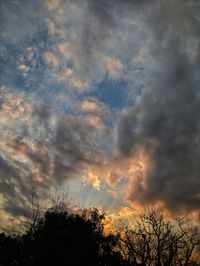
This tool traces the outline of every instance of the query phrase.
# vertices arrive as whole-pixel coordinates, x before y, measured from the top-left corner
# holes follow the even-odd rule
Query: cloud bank
[[[23,215],[24,206],[34,188],[42,199],[49,198],[53,187],[75,180],[90,187],[91,195],[96,188],[103,203],[106,195],[124,207],[159,203],[172,212],[183,210],[190,212],[199,211],[200,201],[200,142],[200,109],[199,68],[200,62],[199,2],[191,0],[182,1],[178,0],[128,1],[112,0],[102,1],[84,0],[62,1],[57,0],[37,1],[1,1],[0,74],[0,139],[0,189],[3,215]]]

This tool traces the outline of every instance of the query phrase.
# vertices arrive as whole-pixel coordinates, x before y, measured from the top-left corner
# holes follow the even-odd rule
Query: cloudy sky
[[[172,213],[176,213],[180,211],[199,212],[200,206],[200,2],[196,0],[73,0],[0,0],[0,207],[0,227],[4,229],[12,222],[12,217],[21,217],[34,190],[41,200],[49,199],[55,189],[68,187],[75,203],[83,207],[100,206],[108,210],[134,210],[150,204],[162,206]]]

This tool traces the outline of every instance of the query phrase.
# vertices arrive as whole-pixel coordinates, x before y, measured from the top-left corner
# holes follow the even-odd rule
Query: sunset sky
[[[33,190],[42,201],[51,198],[55,191],[61,189],[69,189],[73,202],[81,207],[98,206],[110,211],[128,213],[148,205],[160,205],[172,213],[183,211],[191,213],[200,211],[200,1],[195,0],[26,0],[0,0],[0,7],[0,229],[10,227],[12,222],[23,215]]]

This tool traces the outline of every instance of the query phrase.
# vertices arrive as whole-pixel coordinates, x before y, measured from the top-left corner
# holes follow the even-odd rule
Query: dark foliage
[[[114,235],[105,235],[103,231],[103,226],[102,222],[103,218],[96,209],[79,214],[71,214],[65,211],[59,212],[51,210],[47,211],[42,218],[38,219],[36,223],[30,225],[26,233],[20,236],[7,236],[4,234],[0,234],[0,266],[11,266],[18,265],[22,266],[55,265],[66,265],[75,266],[82,265],[93,266],[108,265],[112,266],[127,265],[118,251],[114,251],[117,244],[118,240]]]

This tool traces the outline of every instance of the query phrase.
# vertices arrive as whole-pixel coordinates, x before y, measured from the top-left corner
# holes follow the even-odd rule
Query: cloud
[[[184,4],[179,1],[170,1],[170,3],[161,3],[155,13],[154,17],[150,17],[154,41],[152,48],[152,53],[155,53],[155,58],[149,73],[149,81],[141,96],[139,96],[134,106],[125,112],[121,118],[118,127],[118,146],[121,153],[125,156],[136,155],[143,148],[149,157],[146,173],[146,183],[145,187],[141,184],[139,180],[131,186],[131,190],[129,195],[129,199],[144,204],[160,201],[170,210],[175,211],[184,209],[191,210],[199,209],[200,203],[199,177],[200,173],[199,162],[199,155],[200,145],[199,141],[200,129],[199,115],[200,111],[199,76],[197,73],[199,62],[199,49],[195,50],[195,57],[191,58],[191,54],[187,48],[196,43],[199,35],[197,28],[198,22],[197,18],[191,12],[191,7],[188,2]],[[157,26],[157,21],[162,21],[162,25]],[[167,14],[163,18],[163,14]]]
[[[40,1],[34,1],[28,2],[23,0],[21,1],[13,1],[8,3],[7,1],[3,0],[0,4],[0,24],[1,38],[6,38],[4,39],[10,40],[15,43],[17,43],[28,38],[30,38],[36,33],[38,29],[38,25],[41,27],[45,26],[42,20],[42,15],[44,11],[43,6],[44,5],[40,5]]]
[[[63,42],[61,43],[60,43],[56,46],[58,46],[58,49],[62,55],[63,55],[66,60],[72,59],[71,58],[73,53],[72,48],[68,42]]]
[[[125,0],[104,0],[100,1],[86,0],[51,0],[43,2],[39,1],[15,1],[11,4],[6,1],[1,2],[0,30],[2,27],[0,67],[2,71],[1,82],[4,86],[0,90],[0,171],[1,193],[7,196],[7,200],[2,202],[6,211],[13,214],[16,207],[19,216],[24,212],[23,205],[30,194],[33,186],[43,198],[47,197],[54,186],[72,179],[77,179],[92,186],[101,193],[105,189],[115,201],[125,200],[133,206],[161,202],[172,211],[183,209],[190,211],[199,209],[199,131],[200,95],[198,87],[199,78],[199,4],[195,1]],[[121,95],[123,99],[122,104],[117,103]]]
[[[71,68],[66,68],[62,74],[57,75],[57,77],[58,81],[63,82],[68,82],[69,85],[75,88],[80,89],[85,89],[89,87],[89,83],[85,80],[80,79],[73,69]]]
[[[94,111],[98,110],[99,106],[93,101],[89,100],[85,100],[83,103],[82,101],[81,108],[83,111]]]
[[[85,115],[83,119],[87,122],[85,123],[87,123],[92,126],[101,129],[99,130],[103,130],[105,129],[106,131],[106,126],[103,122],[99,116],[93,115],[87,115],[86,117]]]
[[[48,106],[35,106],[32,100],[29,102],[26,96],[22,93],[11,93],[7,88],[1,87],[1,119],[0,166],[0,193],[7,199],[6,204],[2,207],[9,215],[18,216],[24,215],[28,203],[30,199],[31,191],[35,190],[38,195],[41,199],[47,198],[53,187],[57,185],[61,185],[70,179],[78,178],[92,182],[97,189],[100,184],[97,176],[92,181],[87,170],[91,167],[100,167],[108,155],[108,151],[106,147],[102,145],[102,138],[105,140],[108,131],[104,122],[105,107],[101,106],[96,103],[97,108],[96,113],[84,113],[78,116],[74,116],[66,115],[62,117],[56,116],[52,109]]]
[[[84,166],[101,164],[102,157],[104,153],[104,148],[100,145],[101,139],[98,133],[98,129],[80,117],[75,117],[67,118],[67,117],[60,120],[57,125],[56,134],[52,143],[54,151],[54,176],[59,179],[63,179],[66,177],[81,176],[81,172],[84,168]]]
[[[27,205],[26,204],[29,200],[30,194],[32,189],[37,187],[38,183],[37,177],[34,171],[39,170],[40,174],[49,175],[44,166],[48,164],[47,160],[48,156],[45,152],[41,152],[42,148],[39,142],[40,142],[33,124],[37,123],[38,131],[41,126],[38,125],[37,120],[34,114],[34,107],[22,93],[11,93],[7,88],[3,87],[1,89],[1,111],[0,116],[1,118],[0,135],[0,193],[7,199],[5,206],[1,207],[9,213],[15,216],[18,216],[24,214]],[[41,197],[47,193],[46,188],[50,186],[51,181],[48,180],[45,185],[44,181],[41,185]],[[38,145],[41,149],[37,149]]]
[[[46,52],[44,56],[45,56],[45,61],[46,59],[47,64],[53,65],[54,67],[58,67],[59,65],[59,61],[55,55],[51,52]]]
[[[108,57],[104,57],[106,58],[102,61],[104,61],[105,67],[110,77],[114,79],[120,78],[120,77],[122,74],[123,68],[123,64],[117,59],[112,58]]]
[[[28,66],[24,64],[20,64],[19,67],[19,68],[24,75],[28,75],[27,74],[29,70],[29,66]]]
[[[128,57],[129,59],[133,58],[133,51],[141,49],[136,40],[140,42],[142,34],[141,31],[141,23],[136,23],[139,16],[134,6],[139,6],[136,1],[128,1],[123,5],[121,1],[101,1],[101,3],[95,3],[95,1],[86,0],[82,1],[77,0],[75,1],[60,1],[59,8],[51,12],[51,19],[47,18],[46,21],[49,31],[51,40],[58,52],[58,56],[62,55],[64,62],[69,61],[73,66],[75,73],[77,73],[80,80],[85,79],[91,82],[97,83],[105,78],[105,74],[109,76],[112,79],[119,79],[125,70],[124,63]],[[130,37],[131,33],[135,35],[134,41]],[[132,17],[134,12],[135,18]],[[120,16],[120,24],[118,19]]]
[[[58,7],[60,2],[59,0],[47,0],[47,5],[50,10],[52,10]]]

